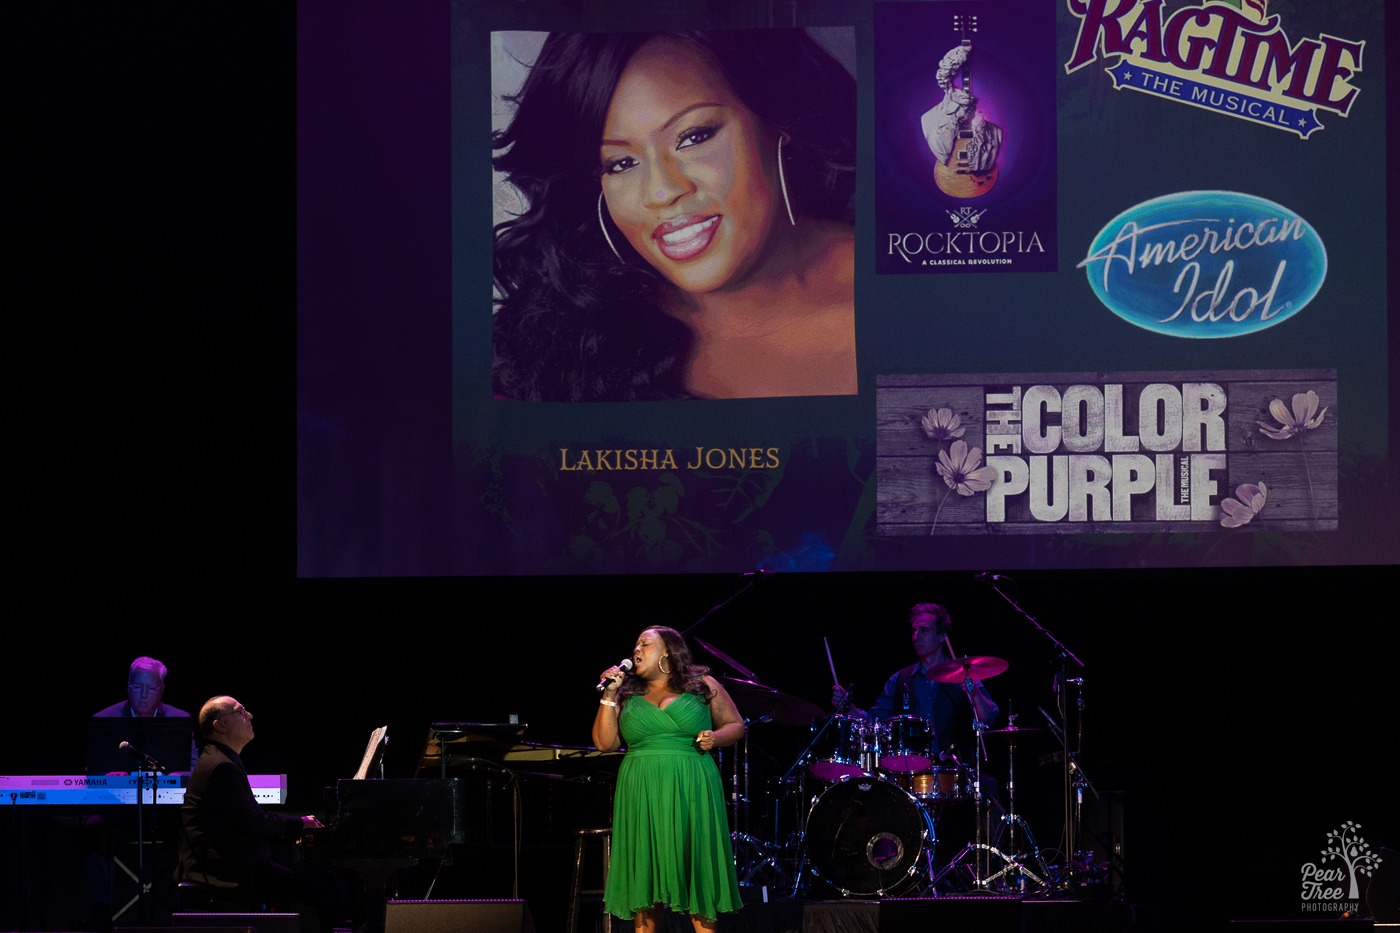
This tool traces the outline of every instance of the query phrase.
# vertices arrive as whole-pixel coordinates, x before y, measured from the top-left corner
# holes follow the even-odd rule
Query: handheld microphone
[[[633,669],[634,665],[632,659],[628,658],[622,660],[617,666],[623,674],[630,673]],[[596,687],[597,691],[602,692],[612,678],[604,677],[598,683]]]
[[[985,583],[1008,579],[1003,575],[990,572],[981,572],[974,576],[973,581]]]
[[[119,750],[132,755],[141,761],[148,770],[158,771],[164,773],[169,773],[169,769],[151,756],[138,749],[130,743],[126,741],[121,741],[118,746]]]

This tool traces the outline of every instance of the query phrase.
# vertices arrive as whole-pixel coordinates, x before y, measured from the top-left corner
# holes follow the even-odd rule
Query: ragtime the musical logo
[[[1351,80],[1363,70],[1364,42],[1325,35],[1293,41],[1281,28],[1279,15],[1266,16],[1267,0],[1237,0],[1235,9],[1223,2],[1183,7],[1168,14],[1161,0],[1068,0],[1069,11],[1081,21],[1073,52],[1063,66],[1067,75],[1103,57],[1119,56],[1116,63],[1107,68],[1117,90],[1130,89],[1294,133],[1304,138],[1323,126],[1317,114],[1318,110],[1347,116],[1359,92]]]

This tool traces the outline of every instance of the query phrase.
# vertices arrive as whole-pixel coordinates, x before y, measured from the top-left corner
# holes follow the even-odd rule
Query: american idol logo
[[[1242,193],[1222,191],[1197,191],[1172,194],[1141,203],[1111,220],[1091,242],[1087,255],[1077,266],[1086,269],[1089,284],[1100,300],[1120,318],[1148,330],[1177,337],[1208,338],[1238,336],[1269,328],[1300,312],[1318,293],[1326,276],[1326,251],[1315,230],[1300,216],[1275,202]]]

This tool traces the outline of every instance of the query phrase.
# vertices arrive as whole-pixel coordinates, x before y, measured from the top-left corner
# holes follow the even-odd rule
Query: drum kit
[[[931,721],[906,713],[875,722],[840,711],[830,715],[811,703],[751,680],[721,678],[749,722],[807,727],[810,738],[785,773],[765,785],[761,832],[749,832],[749,735],[734,754],[731,774],[735,854],[740,883],[798,895],[828,887],[843,896],[938,896],[946,894],[1021,893],[1054,885],[1028,825],[1015,809],[1015,750],[1043,737],[1044,730],[1014,726],[993,731],[973,722],[978,739],[974,759],[968,763],[939,748]],[[956,658],[928,670],[931,679],[956,684],[993,677],[1007,670],[1007,661],[984,656]],[[991,802],[981,794],[984,744],[1006,755],[1009,810],[993,819]]]

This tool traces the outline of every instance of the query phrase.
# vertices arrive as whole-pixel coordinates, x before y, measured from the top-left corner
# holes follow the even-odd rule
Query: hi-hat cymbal
[[[990,656],[971,656],[956,658],[933,666],[925,673],[928,678],[937,682],[952,683],[960,683],[967,677],[977,680],[987,679],[1005,672],[1010,667],[1006,660]]]
[[[983,737],[998,740],[1005,740],[1014,743],[1021,741],[1030,741],[1039,739],[1047,730],[1031,727],[1017,727],[1013,726],[995,730],[988,730],[983,733]]]
[[[722,676],[720,682],[731,696],[743,717],[752,721],[767,721],[780,724],[810,726],[814,719],[825,715],[824,711],[815,704],[802,698],[790,695],[758,682]]]

